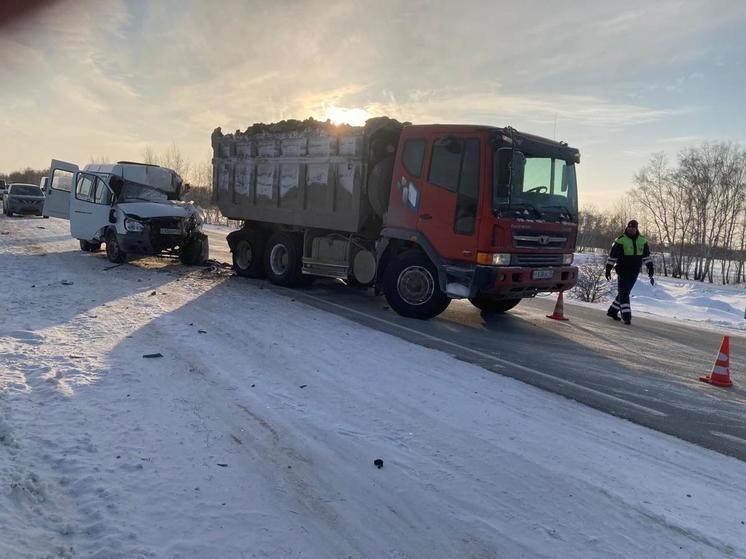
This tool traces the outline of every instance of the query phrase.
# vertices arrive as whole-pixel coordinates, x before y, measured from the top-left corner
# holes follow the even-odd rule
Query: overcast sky
[[[521,130],[567,141],[583,153],[579,172],[581,204],[609,205],[632,186],[632,176],[656,150],[670,152],[711,139],[746,143],[746,1],[599,2],[595,1],[383,1],[234,1],[164,0],[152,1],[61,1],[0,29],[0,173],[27,167],[44,168],[52,157],[83,164],[93,159],[141,159],[146,145],[162,153],[173,143],[195,162],[210,161],[210,132],[219,125],[226,131],[286,118],[386,115],[419,123],[446,122],[513,126]]]

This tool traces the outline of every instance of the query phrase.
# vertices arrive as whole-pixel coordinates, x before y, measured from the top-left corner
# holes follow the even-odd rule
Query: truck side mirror
[[[510,194],[510,188],[511,168],[513,157],[513,148],[502,148],[497,150],[495,156],[494,173],[496,178],[495,182],[496,188],[496,197],[501,198],[508,198]]]
[[[561,188],[561,192],[567,192],[569,187],[570,183],[574,181],[574,169],[570,164],[566,164],[563,168]]]

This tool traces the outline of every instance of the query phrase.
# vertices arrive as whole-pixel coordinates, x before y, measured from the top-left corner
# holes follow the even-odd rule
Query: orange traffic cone
[[[565,321],[570,320],[564,316],[563,293],[564,292],[560,291],[558,297],[553,314],[551,315],[546,315],[546,317],[556,320]]]
[[[729,365],[729,336],[724,336],[721,345],[718,357],[716,359],[710,376],[700,376],[698,380],[722,387],[731,387],[733,384],[730,378]]]

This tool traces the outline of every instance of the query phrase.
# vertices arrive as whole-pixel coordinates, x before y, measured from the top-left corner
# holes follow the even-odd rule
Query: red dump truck
[[[565,144],[511,129],[476,125],[413,125],[384,117],[369,119],[363,127],[337,125],[312,120],[256,124],[243,131],[224,135],[218,127],[213,133],[213,196],[223,216],[243,222],[243,227],[227,236],[236,273],[246,277],[266,277],[275,284],[289,287],[302,285],[317,276],[335,278],[373,288],[377,294],[384,294],[391,308],[403,316],[427,319],[442,313],[453,298],[467,298],[482,311],[505,312],[536,293],[564,291],[576,285],[577,268],[572,265],[577,233],[577,193],[575,165],[579,163],[579,151]]]

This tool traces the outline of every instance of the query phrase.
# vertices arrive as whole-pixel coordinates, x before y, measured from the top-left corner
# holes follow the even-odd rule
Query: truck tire
[[[118,242],[117,236],[115,232],[111,230],[109,230],[106,235],[105,239],[107,259],[113,263],[122,263],[126,261],[126,253],[123,252]]]
[[[384,293],[391,308],[399,314],[406,317],[421,319],[430,319],[442,313],[450,303],[450,299],[439,287],[437,270],[428,257],[422,252],[418,250],[410,250],[394,258],[386,268],[384,278]]]
[[[197,233],[193,238],[187,240],[181,248],[179,252],[179,257],[182,264],[189,266],[201,266],[207,261],[209,254],[209,242],[207,236],[201,233]]]
[[[79,242],[81,251],[91,252],[95,252],[100,250],[102,242],[90,242],[80,239]]]
[[[515,307],[520,303],[521,299],[503,299],[484,294],[480,294],[475,297],[469,298],[469,301],[476,307],[485,312],[490,312],[503,313]]]
[[[263,278],[265,274],[264,251],[264,238],[260,232],[251,230],[240,231],[236,236],[235,244],[231,247],[232,251],[233,268],[237,275],[244,277],[255,278]]]
[[[305,284],[302,272],[302,239],[297,235],[286,232],[276,232],[270,239],[265,250],[265,267],[267,278],[274,284],[287,287],[297,287]]]

